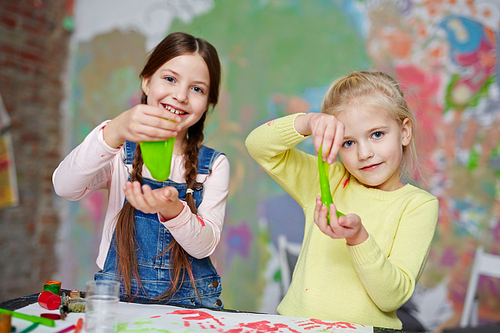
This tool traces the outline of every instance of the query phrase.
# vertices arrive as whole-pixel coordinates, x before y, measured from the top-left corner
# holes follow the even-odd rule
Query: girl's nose
[[[173,94],[173,98],[179,102],[182,103],[186,103],[188,99],[188,96],[187,89],[179,86],[175,90]]]
[[[365,160],[370,158],[373,157],[374,153],[372,148],[371,145],[367,144],[358,144],[358,159],[361,160]]]

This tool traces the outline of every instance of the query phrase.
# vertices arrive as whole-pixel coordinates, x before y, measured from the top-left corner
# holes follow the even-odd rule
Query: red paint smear
[[[199,221],[203,228],[205,225],[205,221],[204,223],[203,218],[202,220],[199,216],[195,215]]]
[[[156,316],[149,317],[153,319],[154,318],[158,318],[162,316],[159,315],[157,316]]]
[[[252,329],[253,332],[257,333],[276,332],[283,328],[283,329],[287,329],[291,332],[296,333],[300,333],[300,332],[289,327],[285,324],[278,323],[276,324],[272,324],[268,321],[259,321],[257,322],[245,323],[241,323],[240,322],[239,327]],[[234,329],[226,332],[227,333],[235,333],[242,332],[242,329]]]
[[[238,328],[230,329],[226,331],[219,329],[218,331],[222,333],[242,333],[249,329],[256,333],[277,332],[283,329],[285,329],[293,333],[300,333],[300,332],[282,323],[273,324],[268,321],[256,321],[258,322],[240,323]],[[168,314],[172,314],[183,315],[184,325],[186,327],[190,327],[192,321],[213,320],[221,326],[225,326],[222,322],[213,316],[205,312],[196,310],[177,310]],[[347,322],[326,322],[316,319],[310,319],[310,320],[299,322],[299,326],[304,326],[303,329],[308,330],[315,328],[330,329],[341,328],[358,329],[355,325]],[[203,329],[208,329],[201,321],[196,323]],[[215,325],[209,323],[209,328],[216,329]],[[150,317],[155,318],[160,316]]]
[[[346,322],[327,322],[317,319],[310,319],[309,321],[305,321],[301,324],[298,325],[301,326],[309,326],[303,328],[307,330],[320,327],[325,326],[327,326],[323,329],[345,328],[353,329],[357,329],[358,328],[354,325],[350,323]]]
[[[345,188],[348,182],[350,177],[348,176],[345,181],[343,185],[343,188]]]
[[[192,310],[177,310],[173,312],[170,314],[187,315],[194,315],[196,316],[187,317],[183,317],[182,319],[187,321],[184,322],[185,326],[189,326],[189,324],[188,320],[197,320],[195,321],[202,320],[207,320],[211,319],[218,323],[220,326],[224,326],[224,324],[216,318],[213,316],[207,313],[202,311]]]

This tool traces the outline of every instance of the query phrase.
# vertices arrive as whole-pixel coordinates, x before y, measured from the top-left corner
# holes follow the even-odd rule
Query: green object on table
[[[27,328],[19,332],[20,333],[25,333],[29,332],[33,330],[37,327],[38,327],[39,323],[37,322],[34,323]]]
[[[61,286],[61,282],[57,281],[46,281],[43,287],[44,292],[45,291],[49,291],[55,294],[56,295],[60,295]]]
[[[171,163],[173,152],[174,145],[175,141],[175,136],[165,141],[148,141],[140,142],[140,146],[144,163],[150,172],[153,178],[159,181],[163,181],[167,180],[170,174],[171,168]]]
[[[329,209],[331,204],[333,203],[328,176],[328,171],[329,167],[328,163],[322,160],[322,146],[320,146],[318,156],[318,164],[319,176],[321,192],[321,200],[323,204]],[[344,214],[337,210],[337,217],[344,216]],[[328,225],[330,225],[330,218],[328,212],[327,217]]]
[[[14,317],[25,320],[30,321],[34,323],[37,323],[51,327],[55,327],[55,321],[51,319],[41,317],[37,316],[29,315],[9,310],[0,308],[0,313],[9,313]]]

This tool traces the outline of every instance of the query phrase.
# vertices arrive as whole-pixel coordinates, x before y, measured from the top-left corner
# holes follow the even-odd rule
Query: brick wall
[[[62,132],[60,128],[61,112],[61,104],[64,98],[63,76],[66,69],[72,20],[73,0],[0,0],[0,92],[12,123],[10,130],[12,136],[19,193],[19,206],[0,210],[0,302],[13,298],[41,291],[45,281],[50,280],[57,267],[57,261],[54,248],[59,224],[51,182],[51,174],[61,159],[60,146]]]

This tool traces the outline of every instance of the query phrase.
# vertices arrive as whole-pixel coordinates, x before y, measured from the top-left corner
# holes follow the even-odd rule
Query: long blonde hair
[[[327,114],[336,115],[347,108],[361,105],[366,106],[370,106],[374,109],[383,110],[387,112],[402,126],[404,120],[409,119],[411,123],[412,134],[409,146],[403,146],[403,156],[400,168],[400,176],[410,179],[414,179],[414,175],[419,170],[417,153],[415,139],[417,128],[416,117],[408,105],[403,91],[395,79],[389,75],[382,72],[377,72],[359,71],[338,79],[333,82],[325,95],[322,103],[321,112]]]

